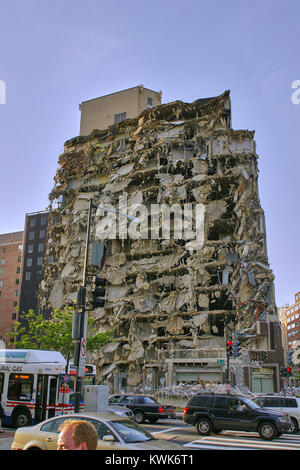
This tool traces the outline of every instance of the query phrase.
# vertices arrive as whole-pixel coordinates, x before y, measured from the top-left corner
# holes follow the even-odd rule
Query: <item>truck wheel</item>
[[[134,417],[135,423],[136,421],[139,425],[140,424],[144,423],[145,419],[145,416],[143,412],[141,411],[137,411],[134,413]]]
[[[277,432],[276,428],[274,424],[270,422],[264,422],[260,424],[258,430],[260,437],[265,440],[271,440],[277,437]]]
[[[24,410],[17,410],[14,414],[12,419],[13,425],[13,427],[17,427],[15,428],[27,426],[31,424],[31,418],[28,412]]]
[[[204,418],[199,418],[196,424],[196,428],[199,434],[206,436],[212,433],[212,426],[210,421],[208,418],[202,417]]]

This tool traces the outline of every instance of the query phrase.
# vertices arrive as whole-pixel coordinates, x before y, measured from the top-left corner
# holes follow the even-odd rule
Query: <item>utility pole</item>
[[[84,300],[80,306],[81,310],[79,314],[79,338],[75,345],[75,364],[77,371],[75,386],[75,404],[74,409],[75,413],[80,413],[80,398],[83,392],[83,379],[85,372],[86,337],[86,297],[84,294]],[[89,246],[90,238],[90,231],[92,210],[93,206],[92,199],[89,199],[89,203],[88,218],[86,235],[85,250],[85,255],[83,271],[83,275],[81,291],[85,292],[86,290],[87,271],[88,263]]]

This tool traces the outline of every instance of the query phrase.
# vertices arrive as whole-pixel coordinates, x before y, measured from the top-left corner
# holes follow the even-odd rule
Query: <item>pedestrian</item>
[[[60,432],[57,444],[57,450],[96,450],[98,442],[98,437],[96,429],[93,424],[87,421],[79,419],[74,420],[70,419],[65,420],[59,428],[59,432]]]
[[[0,433],[4,433],[5,431],[1,429],[2,423],[3,418],[4,420],[5,415],[4,408],[3,410],[2,403],[2,396],[0,393]]]

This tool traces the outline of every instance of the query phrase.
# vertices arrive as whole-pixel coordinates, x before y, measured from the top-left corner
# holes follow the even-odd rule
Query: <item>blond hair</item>
[[[95,426],[91,423],[87,421],[79,419],[68,419],[63,422],[60,426],[58,430],[60,432],[65,429],[73,428],[72,436],[77,447],[83,442],[87,443],[88,450],[96,450],[98,442],[98,435]]]

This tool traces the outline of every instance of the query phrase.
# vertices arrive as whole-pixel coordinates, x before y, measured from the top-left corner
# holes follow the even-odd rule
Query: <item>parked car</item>
[[[266,408],[272,409],[285,412],[290,416],[291,420],[291,426],[288,432],[294,434],[299,432],[300,420],[300,397],[290,396],[266,395],[258,395],[251,400],[261,407]]]
[[[109,399],[109,406],[125,406],[130,409],[131,409],[134,415],[134,420],[139,424],[143,423],[146,419],[153,423],[157,422],[159,419],[174,418],[176,417],[175,410],[175,406],[163,405],[156,401],[156,399],[151,396],[146,395],[128,394],[114,394]]]
[[[102,414],[98,413],[80,413],[65,415],[49,419],[34,426],[17,428],[11,450],[57,450],[58,430],[63,421],[67,419],[83,419],[92,423],[95,427],[98,433],[98,446],[96,450],[183,450],[183,446],[169,440],[157,439],[151,434],[133,421],[129,419],[120,417],[113,413]]]
[[[120,416],[130,418],[134,418],[133,412],[128,408],[126,406],[122,406],[115,405],[111,406],[108,406],[108,410],[110,413],[114,413]]]
[[[224,430],[233,430],[253,432],[258,432],[261,438],[266,440],[270,440],[281,435],[282,433],[287,432],[291,425],[291,420],[287,413],[260,408],[258,405],[249,399],[242,396],[226,394],[201,394],[191,398],[184,410],[183,420],[189,424],[195,425],[199,434],[204,435],[208,435],[213,432],[218,433]]]

